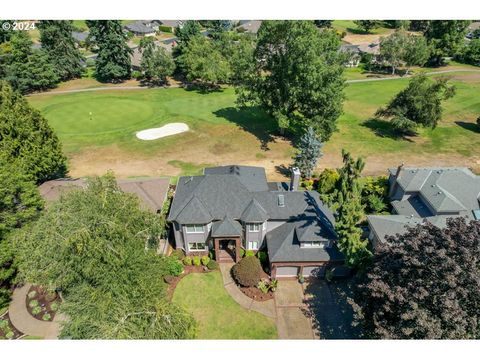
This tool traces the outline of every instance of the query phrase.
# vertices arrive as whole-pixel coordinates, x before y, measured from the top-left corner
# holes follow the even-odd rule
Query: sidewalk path
[[[271,318],[276,319],[276,311],[274,301],[274,299],[260,302],[252,299],[247,296],[240,291],[231,276],[231,269],[234,263],[220,263],[220,270],[221,270],[224,287],[233,299],[241,306],[248,310],[252,310]]]
[[[46,339],[58,339],[61,327],[61,323],[66,320],[63,314],[57,314],[52,322],[38,320],[31,316],[28,311],[26,305],[26,297],[31,285],[27,283],[23,287],[15,289],[12,298],[12,300],[9,306],[9,316],[12,323],[18,330],[27,335],[36,336]]]

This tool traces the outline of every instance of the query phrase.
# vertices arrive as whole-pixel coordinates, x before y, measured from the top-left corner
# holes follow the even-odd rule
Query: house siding
[[[204,232],[202,233],[187,233],[185,224],[182,227],[182,231],[184,239],[184,248],[187,254],[188,253],[198,253],[198,251],[195,251],[189,252],[188,248],[188,244],[191,243],[207,243],[207,247],[208,245],[208,236],[210,231],[210,227],[206,225],[204,225]],[[208,249],[205,250],[208,251]]]

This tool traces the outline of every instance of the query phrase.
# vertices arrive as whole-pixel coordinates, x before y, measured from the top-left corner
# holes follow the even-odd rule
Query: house
[[[238,23],[240,24],[236,27],[237,31],[253,33],[251,34],[257,34],[259,29],[262,22],[261,20],[240,20]]]
[[[72,31],[72,36],[74,40],[77,44],[84,44],[88,37],[89,33],[88,31],[78,32],[80,31]]]
[[[346,58],[345,65],[347,67],[358,67],[359,64],[361,59],[361,53],[360,49],[358,45],[346,44],[344,44],[340,46],[340,52],[346,54]]]
[[[408,228],[427,222],[439,227],[445,227],[448,218],[461,216],[469,220],[480,220],[480,177],[472,173],[468,168],[456,167],[450,168],[446,167],[430,168],[406,168],[402,165],[395,169],[389,169],[389,194],[394,215],[367,215],[370,231],[369,237],[374,247],[380,242],[384,242],[386,236],[405,233]]]
[[[180,29],[183,25],[184,20],[158,20],[159,24],[163,27],[165,28],[169,28],[169,32],[173,33],[175,29],[175,28],[180,27]]]
[[[154,21],[146,20],[140,20],[128,24],[124,27],[126,30],[138,36],[155,36],[157,32],[159,29],[160,22],[155,20]]]
[[[187,255],[205,255],[213,251],[218,262],[240,261],[240,249],[256,251],[264,250],[268,252],[272,277],[295,277],[300,274],[306,276],[315,275],[322,276],[328,266],[342,264],[344,258],[337,248],[333,216],[329,209],[322,203],[316,191],[298,191],[300,176],[298,169],[293,169],[291,183],[267,182],[264,168],[248,166],[229,165],[204,169],[203,175],[179,177],[168,219],[172,224],[176,247],[184,250]]]

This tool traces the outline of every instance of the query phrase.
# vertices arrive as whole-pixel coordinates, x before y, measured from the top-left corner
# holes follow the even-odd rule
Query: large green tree
[[[432,49],[430,60],[434,65],[443,65],[445,57],[452,57],[459,53],[464,43],[467,30],[471,21],[461,20],[430,20],[425,31],[425,36]]]
[[[361,29],[367,33],[368,33],[372,30],[377,28],[380,27],[381,23],[381,21],[377,20],[355,20],[354,23]]]
[[[322,141],[326,141],[336,128],[335,121],[341,115],[344,96],[343,90],[345,85],[343,74],[342,56],[338,50],[340,44],[338,37],[332,29],[318,29],[312,21],[264,21],[259,29],[256,49],[254,53],[254,68],[252,73],[244,79],[242,86],[238,86],[236,90],[239,95],[238,100],[239,105],[257,104],[262,106],[273,116],[277,119],[280,129],[287,130],[301,134],[311,125]]]
[[[380,108],[375,115],[390,119],[395,129],[401,133],[414,134],[417,127],[420,126],[435,128],[442,115],[442,101],[449,99],[455,94],[455,86],[448,84],[448,79],[444,77],[434,80],[430,79],[424,73],[411,78],[407,87],[396,95],[385,108]]]
[[[476,66],[480,66],[480,38],[477,38],[472,40],[464,47],[464,49],[462,52],[461,57],[462,61]]]
[[[40,31],[40,40],[43,48],[47,53],[51,61],[54,65],[57,73],[62,80],[67,80],[80,77],[83,71],[82,64],[83,57],[76,45],[72,35],[74,29],[72,20],[42,20],[37,24]]]
[[[123,30],[121,21],[115,20],[87,20],[86,22],[90,30],[89,38],[89,42],[93,47],[93,51],[97,53],[97,57],[95,62],[96,66],[96,75],[100,81],[117,82],[130,78],[131,74],[131,57],[132,51],[127,44],[127,35]]]
[[[390,237],[386,243],[379,245],[371,266],[357,286],[354,296],[354,305],[357,319],[364,329],[366,337],[388,339],[480,339],[480,287],[478,281],[480,277],[480,221],[467,222],[462,218],[447,220],[447,228],[441,229],[428,223],[411,228],[404,234]]]
[[[53,289],[61,289],[65,300],[62,310],[69,318],[62,330],[60,337],[78,339],[173,339],[190,338],[194,336],[195,324],[191,316],[166,299],[166,285],[163,280],[164,275],[178,274],[179,261],[175,258],[156,255],[157,241],[164,228],[164,220],[157,215],[140,209],[138,200],[134,195],[123,193],[117,186],[113,175],[108,174],[104,177],[91,179],[86,190],[75,190],[66,194],[56,203],[51,205],[36,222],[21,230],[12,240],[16,249],[20,278]]]
[[[45,118],[41,115],[39,111],[32,108],[21,94],[15,92],[7,82],[0,80],[0,157],[20,168],[22,173],[30,176],[33,181],[40,183],[47,180],[64,176],[66,172],[66,159],[62,152],[61,145],[57,137]]]
[[[145,37],[141,39],[140,46],[140,50],[142,54],[142,58],[140,66],[140,69],[144,78],[148,81],[158,83],[167,83],[167,77],[172,75],[175,69],[175,64],[172,55],[165,50],[165,48],[156,45],[152,37]]]

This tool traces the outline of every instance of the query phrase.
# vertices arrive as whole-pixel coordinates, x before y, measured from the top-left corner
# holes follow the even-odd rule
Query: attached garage
[[[295,277],[298,275],[299,271],[299,267],[295,266],[282,266],[276,268],[276,277]]]
[[[324,277],[326,269],[325,266],[307,266],[303,268],[303,272],[302,273],[304,277]]]

